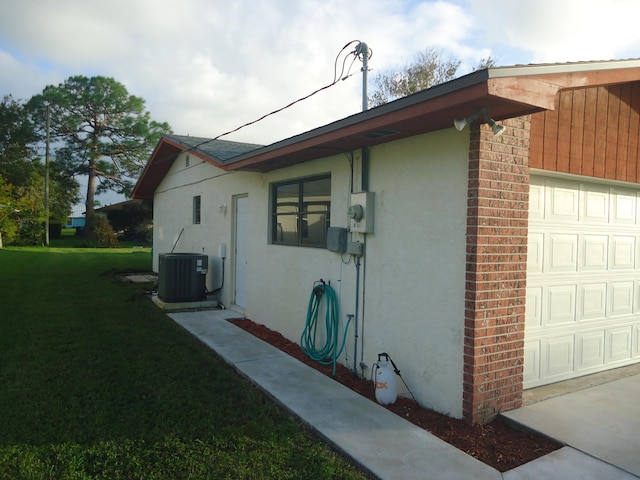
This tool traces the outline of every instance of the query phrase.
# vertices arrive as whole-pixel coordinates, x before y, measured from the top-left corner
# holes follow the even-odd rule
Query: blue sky
[[[48,85],[61,83],[71,75],[106,75],[123,83],[130,93],[144,98],[153,118],[169,122],[175,133],[213,137],[266,114],[331,82],[335,57],[343,46],[351,40],[365,41],[374,52],[369,64],[371,75],[386,69],[398,69],[411,60],[415,52],[433,47],[462,60],[461,72],[469,71],[483,57],[492,56],[501,65],[636,58],[640,57],[640,0],[455,0],[111,0],[107,2],[80,0],[0,0],[0,94],[27,99]],[[226,138],[257,143],[270,143],[358,112],[361,107],[360,64],[355,64],[352,77],[294,107]]]

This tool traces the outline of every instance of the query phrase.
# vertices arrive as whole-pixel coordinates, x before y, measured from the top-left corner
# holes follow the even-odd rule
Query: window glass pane
[[[294,203],[290,203],[278,204],[276,208],[276,214],[290,214],[297,215],[297,214],[299,210],[299,206],[298,202]]]
[[[272,220],[272,227],[273,231],[272,242],[290,245],[298,245],[322,247],[326,246],[326,235],[329,224],[329,218],[331,194],[331,184],[330,177],[297,180],[284,184],[274,185],[273,191]]]
[[[326,235],[328,227],[328,215],[324,214],[315,214],[309,213],[302,219],[302,245],[326,246]]]
[[[330,201],[331,187],[331,178],[324,178],[322,179],[312,180],[304,183],[303,197],[305,202],[314,202],[321,201],[328,202]]]
[[[330,203],[328,202],[318,202],[320,203],[315,203],[311,204],[307,203],[304,204],[304,209],[306,212],[317,213],[328,213],[329,211]]]
[[[199,196],[194,196],[193,199],[193,210],[192,214],[193,218],[193,223],[196,224],[200,224],[201,222],[201,197]]]
[[[276,196],[278,204],[282,203],[297,202],[299,201],[299,191],[300,185],[297,183],[294,184],[280,185],[276,187]]]
[[[298,215],[277,215],[276,220],[273,241],[277,243],[294,244],[299,244],[298,235]]]

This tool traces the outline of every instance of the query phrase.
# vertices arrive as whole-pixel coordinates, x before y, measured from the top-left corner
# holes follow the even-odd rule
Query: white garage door
[[[528,388],[634,363],[640,361],[640,191],[624,187],[553,178],[532,176],[530,196],[524,374],[524,387]]]

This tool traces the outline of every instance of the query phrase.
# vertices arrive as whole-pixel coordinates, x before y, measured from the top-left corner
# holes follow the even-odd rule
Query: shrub
[[[106,248],[114,248],[118,246],[118,242],[116,236],[107,219],[102,215],[94,213],[86,215],[86,224],[84,230],[85,238],[91,243],[95,243],[95,246]]]

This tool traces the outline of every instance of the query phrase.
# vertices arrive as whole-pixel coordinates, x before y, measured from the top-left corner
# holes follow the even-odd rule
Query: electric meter
[[[360,192],[351,194],[350,205],[347,212],[350,219],[350,232],[369,233],[373,233],[374,217],[374,192]]]
[[[362,219],[364,215],[364,210],[361,204],[357,204],[349,206],[348,211],[348,216],[355,222],[360,222]]]

